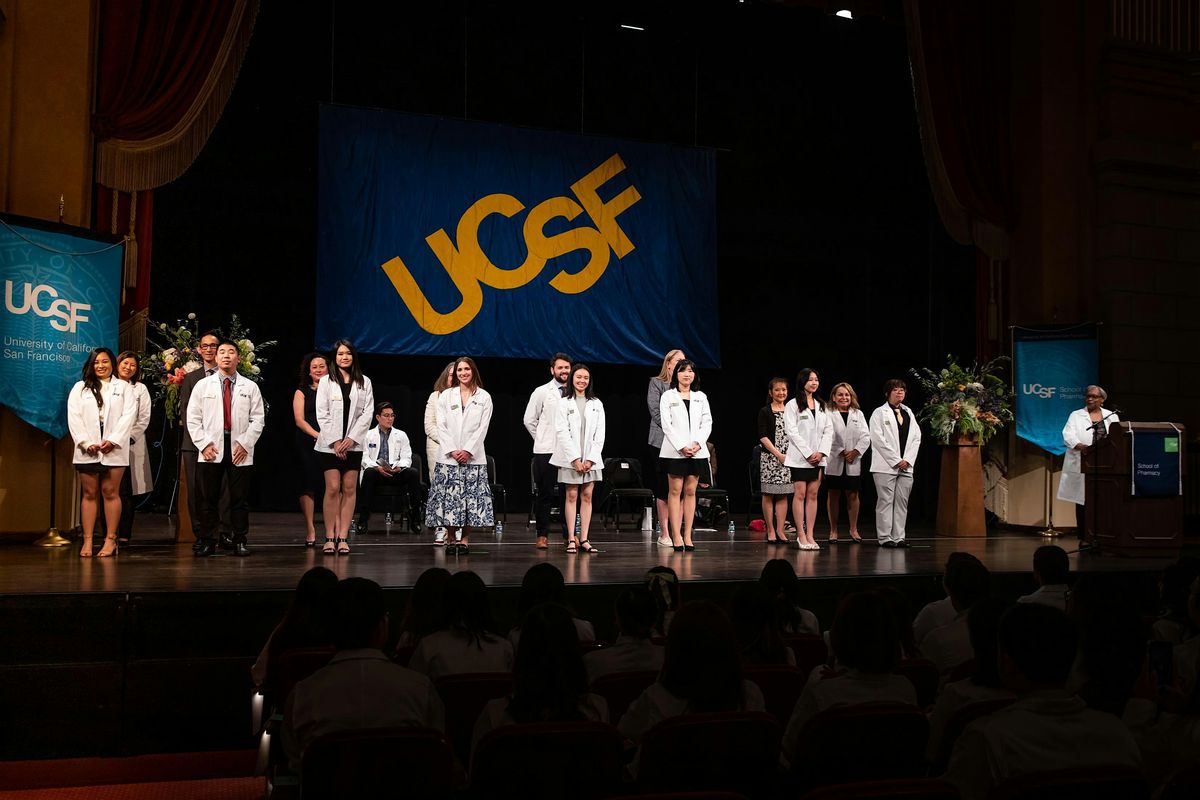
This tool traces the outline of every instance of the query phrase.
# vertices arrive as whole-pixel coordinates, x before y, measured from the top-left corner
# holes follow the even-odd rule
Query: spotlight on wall
[[[853,20],[853,15],[851,10],[847,9],[842,9],[835,12],[834,16],[850,20]]]

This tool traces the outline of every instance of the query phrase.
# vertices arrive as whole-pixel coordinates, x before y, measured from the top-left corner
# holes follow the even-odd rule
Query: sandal
[[[351,553],[347,538],[342,537],[337,539],[337,546],[336,551],[338,555],[348,555]]]
[[[838,535],[835,534],[831,534],[826,541],[830,544],[837,544],[839,540]]]
[[[79,553],[80,557],[88,558],[93,556],[93,539],[92,535],[85,535],[83,539],[82,545]]]
[[[322,553],[326,555],[336,555],[336,539],[327,537],[325,537],[324,543],[322,549]]]
[[[591,554],[600,552],[599,549],[593,546],[588,539],[579,540],[578,547],[580,552]]]
[[[854,543],[861,543],[863,540],[861,536],[857,536],[853,534],[851,534],[851,541]]]
[[[469,555],[470,551],[469,546],[467,542],[460,541],[457,545],[457,555]]]
[[[116,536],[107,536],[103,547],[96,555],[97,558],[104,558],[113,557],[117,555],[119,551],[119,547]]]
[[[568,554],[574,554],[578,552],[578,543],[573,539],[567,543],[565,552]]]

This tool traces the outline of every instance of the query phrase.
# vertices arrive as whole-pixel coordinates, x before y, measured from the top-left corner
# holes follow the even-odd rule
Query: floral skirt
[[[491,527],[494,523],[492,497],[488,480],[486,465],[455,465],[436,463],[426,511],[426,525],[431,528],[442,527]]]

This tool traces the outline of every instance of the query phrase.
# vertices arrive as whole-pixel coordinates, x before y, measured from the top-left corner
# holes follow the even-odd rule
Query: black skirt
[[[106,474],[112,467],[99,462],[92,462],[90,463],[82,463],[74,464],[74,468],[78,473],[87,474]]]
[[[323,472],[326,471],[335,470],[343,473],[349,471],[357,471],[361,469],[362,451],[352,451],[347,453],[345,459],[339,459],[334,453],[317,452],[318,461]]]
[[[306,494],[311,493],[315,495],[324,492],[324,482],[323,467],[319,456],[323,455],[314,450],[314,439],[303,432],[296,430],[295,446],[301,471],[301,492]]]
[[[812,482],[820,480],[824,468],[818,467],[790,467],[791,478],[793,482]]]
[[[827,489],[857,492],[861,490],[862,478],[861,474],[855,475],[844,474],[842,475],[825,475],[823,482]]]
[[[687,458],[671,458],[659,457],[659,469],[662,473],[673,477],[702,476],[708,474],[707,461],[703,459]]]

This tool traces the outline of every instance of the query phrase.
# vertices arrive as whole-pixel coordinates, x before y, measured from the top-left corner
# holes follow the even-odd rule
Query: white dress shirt
[[[631,637],[621,634],[611,646],[589,652],[584,655],[583,659],[590,684],[606,675],[625,672],[661,670],[666,648],[646,638]]]
[[[426,675],[434,682],[443,676],[466,673],[512,672],[514,660],[513,647],[507,639],[490,634],[477,638],[459,629],[447,629],[430,634],[422,638],[415,648],[409,663],[409,668]]]

